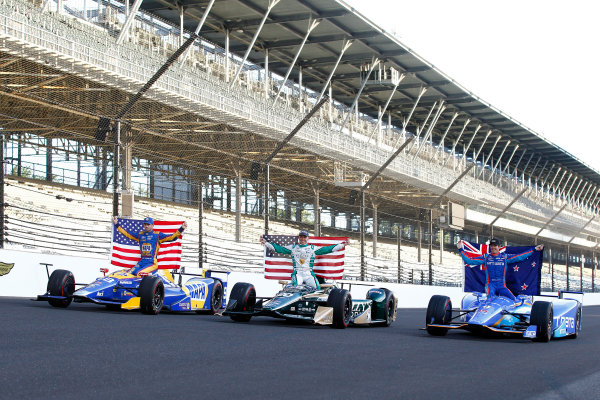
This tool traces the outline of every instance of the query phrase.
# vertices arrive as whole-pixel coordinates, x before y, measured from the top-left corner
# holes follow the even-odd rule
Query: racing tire
[[[533,341],[542,342],[549,342],[552,337],[553,331],[553,307],[551,302],[539,301],[533,302],[530,318],[530,324],[536,326],[536,337]]]
[[[164,285],[159,276],[144,276],[139,286],[140,306],[141,312],[145,314],[156,315],[161,311],[164,303]]]
[[[212,288],[210,300],[210,310],[212,314],[217,314],[222,307],[223,297],[223,286],[220,280],[215,280]],[[195,311],[198,313],[203,312],[200,310]]]
[[[575,321],[575,333],[571,335],[567,336],[567,338],[571,339],[575,339],[580,335],[581,325],[581,312],[582,314],[581,306],[579,306],[577,310]]]
[[[327,306],[333,308],[333,315],[332,328],[343,329],[349,325],[352,313],[352,298],[350,293],[344,289],[334,288],[329,294],[327,302]]]
[[[234,286],[230,294],[227,310],[235,312],[249,311],[250,312],[254,311],[254,307],[256,303],[256,291],[254,285],[249,283],[239,282],[234,285]],[[249,322],[252,316],[253,315],[230,315],[230,317],[233,321],[240,322]]]
[[[49,278],[47,286],[47,293],[52,296],[65,296],[65,299],[48,299],[49,304],[54,307],[65,308],[69,306],[73,300],[72,296],[75,290],[75,281],[74,276],[69,270],[56,269],[58,270],[53,271]]]
[[[373,300],[372,313],[373,317],[377,316],[376,319],[383,319],[384,322],[373,323],[372,326],[378,326],[387,327],[391,325],[395,318],[396,310],[396,305],[397,305],[395,297],[392,291],[384,288],[378,289],[384,291],[385,295],[384,301],[377,302],[372,294],[371,289],[367,294],[366,298],[372,300]]]
[[[449,324],[452,318],[452,304],[449,297],[441,295],[433,295],[430,300],[427,308],[426,319],[426,329],[429,334],[435,336],[443,336],[447,334],[448,330],[447,328],[433,327],[428,326],[429,324],[444,325]]]

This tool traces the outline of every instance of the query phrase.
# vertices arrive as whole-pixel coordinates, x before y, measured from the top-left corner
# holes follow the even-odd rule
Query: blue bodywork
[[[194,276],[182,285],[175,283],[172,274],[167,270],[157,270],[152,275],[160,277],[164,286],[164,302],[162,310],[175,311],[192,311],[211,310],[211,296],[216,283],[221,282],[223,289],[221,309],[225,307],[227,281],[211,276],[211,271],[207,271],[201,276]],[[138,309],[140,302],[138,290],[143,277],[133,276],[130,269],[124,269],[113,273],[107,276],[97,278],[94,282],[83,286],[72,294],[73,300],[77,302],[88,302],[125,309]],[[38,296],[37,300],[65,299],[61,296],[52,296],[48,293]],[[193,274],[175,273],[182,276]]]
[[[463,298],[460,310],[453,310],[459,313],[446,325],[427,324],[431,326],[449,329],[464,329],[474,332],[491,331],[509,334],[513,334],[532,339],[536,339],[536,326],[531,324],[530,318],[534,301],[546,301],[551,303],[553,312],[552,338],[559,338],[578,334],[581,328],[581,311],[582,303],[576,299],[563,297],[564,293],[583,294],[579,292],[563,292],[556,296],[540,296],[518,295],[516,301],[502,296],[495,296],[490,298],[484,293],[475,292],[466,294]]]

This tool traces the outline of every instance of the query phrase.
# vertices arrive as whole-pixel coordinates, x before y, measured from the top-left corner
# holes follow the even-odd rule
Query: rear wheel
[[[452,304],[449,297],[440,295],[435,295],[431,297],[428,306],[426,316],[426,330],[430,335],[439,336],[443,336],[447,334],[448,328],[434,327],[427,326],[430,324],[443,325],[449,324],[452,318]]]
[[[249,283],[239,282],[234,285],[234,286],[230,294],[229,301],[227,308],[228,311],[239,312],[253,312],[256,301],[256,291],[253,285]],[[251,320],[252,315],[230,315],[231,319],[237,322],[247,322]]]
[[[346,289],[333,288],[329,295],[327,302],[327,306],[333,308],[333,322],[332,327],[340,329],[343,329],[347,327],[350,321],[352,310],[352,299],[350,294]]]
[[[533,341],[547,342],[551,339],[553,331],[553,308],[551,302],[539,301],[533,302],[530,319],[530,324],[536,326],[536,337]]]
[[[63,296],[67,298],[63,299],[48,299],[48,303],[52,306],[62,308],[68,307],[72,301],[72,296],[75,290],[75,281],[74,276],[69,270],[56,269],[58,270],[53,271],[48,281],[47,288],[48,294],[52,296]]]
[[[220,280],[215,280],[213,285],[211,294],[210,303],[211,308],[210,309],[213,314],[217,314],[222,307],[223,299],[223,286]]]
[[[373,319],[384,320],[384,322],[372,324],[375,326],[390,326],[393,321],[394,321],[396,313],[396,300],[393,292],[388,289],[382,288],[377,289],[371,289],[367,294],[367,299],[373,300],[372,311],[372,315]]]
[[[145,276],[142,280],[139,287],[140,302],[140,306],[142,313],[155,315],[159,313],[163,306],[164,300],[164,285],[161,279],[157,276]]]
[[[579,336],[581,328],[581,312],[582,314],[581,306],[579,306],[577,310],[575,322],[575,333],[569,336],[568,337],[568,338],[575,339]]]

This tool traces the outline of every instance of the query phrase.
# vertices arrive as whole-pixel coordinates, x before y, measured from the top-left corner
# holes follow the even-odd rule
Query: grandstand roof
[[[395,125],[400,127],[423,87],[428,89],[421,99],[412,121],[423,121],[434,103],[443,99],[447,108],[440,118],[433,138],[437,143],[456,112],[460,113],[446,139],[452,141],[457,137],[465,120],[471,119],[471,127],[481,123],[483,132],[493,130],[491,139],[482,147],[485,154],[492,152],[492,158],[502,157],[505,161],[511,151],[501,154],[508,140],[512,141],[510,149],[518,143],[521,151],[526,149],[600,185],[600,174],[579,159],[481,99],[436,68],[390,34],[340,0],[286,0],[280,2],[272,9],[248,59],[258,65],[264,65],[264,50],[269,49],[269,69],[281,76],[285,75],[306,33],[310,19],[320,19],[320,23],[309,36],[296,63],[303,71],[302,83],[319,94],[339,55],[344,39],[353,39],[353,44],[344,55],[333,77],[333,98],[347,105],[351,105],[361,85],[360,67],[376,57],[405,74],[388,107]],[[214,5],[200,34],[203,38],[225,48],[225,31],[229,29],[230,51],[242,57],[248,47],[269,5],[269,0],[219,0]],[[184,10],[184,26],[187,31],[194,31],[209,2],[205,0],[144,0],[141,8],[176,25],[180,23],[180,4]],[[368,86],[360,97],[359,110],[377,118],[378,108],[386,103],[391,88],[383,86]],[[485,135],[477,135],[471,148],[480,146]],[[462,144],[469,141],[470,135],[465,134],[458,142]],[[298,67],[290,75],[290,79],[298,80]],[[503,136],[494,147],[496,135]],[[417,128],[409,123],[408,128],[414,132]],[[516,164],[517,156],[511,163]]]

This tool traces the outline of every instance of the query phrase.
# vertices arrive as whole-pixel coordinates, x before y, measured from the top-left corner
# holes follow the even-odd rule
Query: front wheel
[[[53,271],[48,281],[47,288],[48,294],[52,296],[63,296],[67,298],[63,299],[48,299],[49,304],[54,307],[65,308],[69,306],[73,300],[72,296],[75,290],[75,281],[74,276],[69,270],[56,269],[58,270]]]
[[[140,306],[142,313],[155,315],[159,313],[163,306],[164,302],[164,285],[161,279],[157,276],[144,276],[139,286]]]
[[[426,330],[430,335],[439,336],[443,336],[447,334],[448,328],[434,327],[429,326],[429,324],[441,325],[445,325],[449,324],[452,318],[452,304],[449,297],[440,295],[435,295],[431,297],[428,306],[426,316]]]
[[[547,342],[551,339],[553,332],[553,307],[551,302],[539,301],[533,302],[530,319],[530,324],[536,326],[536,337],[533,341]]]
[[[327,301],[327,306],[333,308],[333,321],[332,326],[333,328],[344,329],[349,325],[352,311],[352,298],[350,293],[344,289],[334,288],[329,294]]]
[[[234,285],[229,297],[229,302],[227,306],[227,311],[240,312],[253,312],[256,301],[256,291],[253,285],[249,283],[239,282]],[[237,322],[249,322],[252,316],[251,314],[249,315],[230,315],[231,319]]]

